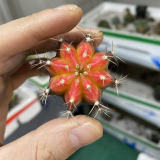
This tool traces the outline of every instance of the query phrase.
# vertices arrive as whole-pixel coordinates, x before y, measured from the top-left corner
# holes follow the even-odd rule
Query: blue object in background
[[[124,137],[123,142],[129,146],[130,147],[134,149],[136,148],[136,143],[134,142],[130,142],[125,138]]]
[[[158,57],[153,57],[151,58],[153,63],[160,69],[160,56],[156,56]]]

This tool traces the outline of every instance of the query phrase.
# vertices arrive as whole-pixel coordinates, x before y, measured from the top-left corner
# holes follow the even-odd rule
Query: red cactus
[[[106,53],[106,54],[98,52],[95,53],[94,48],[92,44],[86,41],[83,41],[78,45],[76,49],[71,45],[67,43],[62,43],[60,49],[60,58],[52,58],[49,64],[49,70],[52,76],[50,82],[49,86],[52,92],[53,92],[59,95],[63,95],[69,111],[73,111],[76,106],[77,105],[83,100],[87,101],[89,103],[93,104],[99,100],[100,98],[101,93],[101,89],[102,89],[113,83],[114,80],[109,73],[107,69],[107,67],[109,60],[109,54]]]

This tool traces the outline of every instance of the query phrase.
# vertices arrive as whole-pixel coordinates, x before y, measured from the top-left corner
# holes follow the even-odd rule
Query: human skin
[[[102,39],[102,34],[100,31],[93,29],[81,28],[81,31],[75,27],[80,20],[82,15],[82,10],[75,5],[67,5],[52,9],[48,9],[32,15],[19,19],[10,22],[0,26],[0,103],[0,143],[3,143],[3,138],[5,130],[6,118],[8,111],[8,106],[13,90],[23,83],[29,77],[39,74],[40,70],[32,69],[25,62],[25,58],[29,55],[35,54],[35,50],[39,53],[54,50],[58,47],[58,44],[54,37],[60,35],[69,42],[73,41],[77,43],[81,41],[84,38],[82,32],[90,33],[95,39],[95,45],[98,45]],[[61,160],[65,159],[81,147],[89,144],[100,138],[102,136],[103,132],[101,124],[97,121],[86,116],[76,116],[70,119],[64,118],[60,118],[50,121],[31,132],[16,140],[0,148],[0,160]]]

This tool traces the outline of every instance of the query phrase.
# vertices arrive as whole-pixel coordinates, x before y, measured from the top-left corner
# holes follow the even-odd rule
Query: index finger
[[[65,5],[54,9],[48,9],[32,15],[19,19],[13,21],[6,24],[0,26],[0,53],[6,55],[10,55],[12,56],[23,51],[31,48],[39,44],[41,41],[66,32],[70,30],[75,27],[81,18],[82,14],[82,10],[78,7],[75,5]]]

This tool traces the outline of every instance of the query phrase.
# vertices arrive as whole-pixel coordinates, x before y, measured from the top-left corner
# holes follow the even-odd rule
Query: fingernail
[[[77,5],[72,4],[66,5],[60,6],[54,9],[59,10],[72,11],[74,11],[78,9],[80,9]]]
[[[70,131],[70,135],[69,135],[71,142],[74,147],[78,149],[79,148],[83,146],[87,145],[95,141],[101,137],[102,136],[102,132],[100,127],[96,125],[90,123],[86,123],[81,126],[77,128],[75,128]]]

